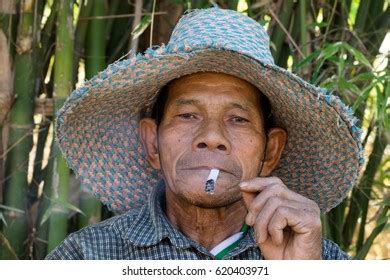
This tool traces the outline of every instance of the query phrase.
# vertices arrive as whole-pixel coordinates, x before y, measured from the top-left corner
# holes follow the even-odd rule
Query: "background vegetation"
[[[71,232],[109,217],[113,215],[76,181],[53,141],[53,115],[61,106],[71,90],[116,60],[125,58],[130,51],[144,51],[147,47],[167,41],[174,25],[185,10],[206,7],[218,3],[220,7],[239,10],[265,25],[272,41],[272,52],[277,64],[299,74],[312,83],[333,89],[354,111],[364,129],[364,141],[366,162],[359,180],[351,193],[339,206],[323,217],[323,231],[325,236],[337,242],[356,259],[373,258],[389,258],[390,251],[388,222],[390,170],[389,132],[390,134],[389,44],[382,44],[389,31],[390,12],[389,1],[381,0],[302,0],[296,1],[266,0],[185,1],[161,0],[0,0],[0,160],[0,259],[41,259]]]

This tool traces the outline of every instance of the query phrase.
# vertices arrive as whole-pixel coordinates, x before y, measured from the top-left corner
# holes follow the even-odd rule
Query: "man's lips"
[[[187,181],[190,177],[192,183],[198,182],[196,183],[204,184],[210,173],[211,169],[216,169],[220,170],[219,175],[217,178],[217,183],[220,187],[221,184],[225,186],[225,188],[231,189],[239,183],[241,179],[241,175],[238,174],[238,172],[233,172],[217,165],[201,166],[187,167],[179,169],[177,175],[179,175],[180,180]]]
[[[218,153],[200,152],[198,153],[192,153],[184,156],[177,161],[176,166],[176,170],[180,172],[181,171],[188,173],[188,172],[201,173],[209,173],[211,169],[218,169],[223,173],[219,175],[232,176],[239,180],[242,176],[242,170],[239,164],[236,163],[236,161]]]
[[[217,169],[221,172],[224,172],[230,174],[234,176],[236,176],[235,174],[221,167],[215,166],[197,166],[195,167],[191,167],[180,169],[182,170],[186,170],[203,171],[210,171],[212,169]]]

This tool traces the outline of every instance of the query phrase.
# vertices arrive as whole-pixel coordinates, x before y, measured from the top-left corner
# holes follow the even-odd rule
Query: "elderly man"
[[[59,144],[70,166],[85,184],[114,211],[125,213],[72,234],[52,252],[48,255],[48,259],[312,259],[349,259],[335,243],[321,238],[320,212],[327,212],[341,201],[355,181],[362,163],[360,138],[360,131],[346,106],[337,98],[305,82],[298,77],[274,65],[269,49],[268,37],[262,27],[255,21],[234,11],[212,8],[193,11],[182,18],[175,28],[168,44],[112,65],[72,94],[58,115],[56,132]]]

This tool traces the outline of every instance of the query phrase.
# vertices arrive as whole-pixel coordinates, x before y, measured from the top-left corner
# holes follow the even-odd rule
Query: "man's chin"
[[[185,195],[179,195],[182,199],[186,200],[189,204],[202,208],[210,209],[217,208],[228,207],[242,199],[240,194],[236,195],[229,195],[231,196],[213,194],[213,195],[204,193],[206,194],[199,196],[193,195],[195,196],[192,196],[187,194]]]

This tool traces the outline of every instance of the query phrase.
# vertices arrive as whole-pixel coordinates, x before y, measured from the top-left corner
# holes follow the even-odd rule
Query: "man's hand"
[[[254,227],[257,242],[265,259],[321,259],[321,229],[320,210],[317,204],[313,201],[288,189],[280,179],[276,177],[259,177],[254,179],[241,182],[240,186],[244,202],[248,210],[246,218],[246,224]]]

